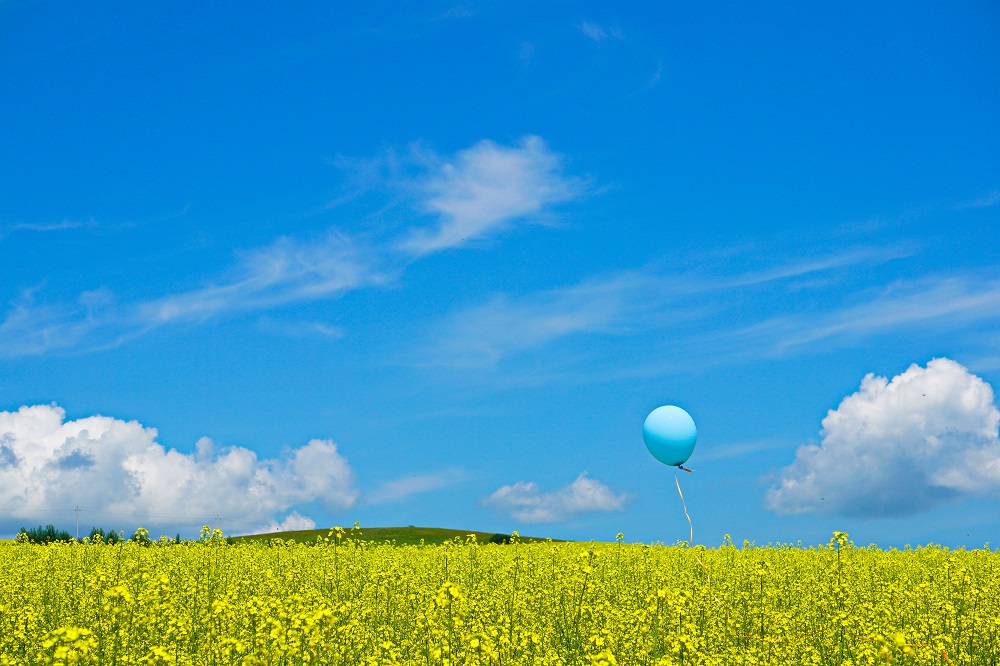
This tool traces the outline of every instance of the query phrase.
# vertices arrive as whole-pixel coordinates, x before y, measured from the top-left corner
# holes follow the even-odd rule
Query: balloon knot
[[[679,469],[689,473],[692,473],[694,470],[686,468],[681,464],[676,465]]]

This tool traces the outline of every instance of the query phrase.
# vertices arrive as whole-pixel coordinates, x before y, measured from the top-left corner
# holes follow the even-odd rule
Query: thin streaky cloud
[[[763,452],[790,448],[787,442],[772,440],[757,440],[759,441],[741,442],[728,444],[698,447],[698,462],[710,462],[744,457]]]
[[[149,324],[158,325],[170,322],[201,321],[226,312],[268,309],[289,303],[333,297],[358,288],[385,283],[389,278],[374,268],[368,257],[345,236],[332,235],[322,241],[314,243],[302,243],[286,237],[280,239],[269,247],[244,254],[234,275],[228,281],[183,293],[167,296],[138,306],[138,319]]]
[[[55,348],[62,348],[74,346],[86,336],[90,329],[86,321],[76,321],[72,313],[61,307],[55,306],[36,306],[22,302],[14,305],[6,314],[0,325],[0,353],[7,357],[15,357],[40,354]]]
[[[978,372],[993,371],[1000,370],[1000,355],[985,355],[974,359],[968,364]]]
[[[855,336],[866,336],[920,323],[945,322],[950,324],[1000,319],[1000,280],[980,282],[966,277],[950,276],[896,284],[876,297],[858,305],[832,310],[817,314],[788,316],[765,321],[739,334],[744,335],[762,334],[774,338],[773,352],[780,354],[836,337]]]
[[[51,223],[16,223],[8,227],[9,230],[14,231],[24,230],[40,232],[56,231],[70,229],[93,226],[95,224],[92,220],[87,222],[67,220],[61,222]]]
[[[531,42],[523,41],[518,50],[518,56],[521,61],[526,64],[530,64],[534,58],[535,48]]]
[[[499,295],[486,304],[457,313],[438,327],[433,345],[427,358],[431,364],[467,367],[496,364],[506,357],[572,334],[600,331],[611,332],[617,322],[621,322],[633,295],[639,291],[646,278],[639,274],[624,274],[600,280],[586,282],[566,288],[541,292],[517,299]]]
[[[383,192],[395,190],[406,190],[406,171],[413,164],[427,168],[425,150],[417,142],[410,145],[407,151],[400,151],[396,148],[390,146],[374,157],[356,157],[345,155],[337,155],[328,159],[329,163],[341,173],[344,179],[343,193],[325,204],[320,210],[333,209],[355,200],[366,193],[373,191]]]
[[[463,5],[458,5],[449,9],[441,14],[441,18],[462,19],[472,17],[476,15],[476,12],[470,7]]]
[[[855,265],[880,263],[905,254],[895,249],[861,248],[845,252],[777,266],[772,269],[717,277],[693,273],[666,274],[648,268],[585,280],[575,285],[532,293],[518,297],[500,294],[483,304],[454,313],[432,329],[429,342],[421,354],[423,364],[470,368],[495,366],[507,357],[528,351],[568,336],[581,334],[626,335],[661,329],[675,328],[706,319],[733,306],[727,294],[742,291],[745,287],[785,281],[812,274],[825,273]]]
[[[124,230],[156,225],[184,217],[191,212],[191,204],[186,204],[178,210],[160,215],[146,218],[138,218],[130,219],[117,223],[111,223],[100,226],[115,230]]]
[[[551,211],[554,206],[577,198],[585,189],[583,181],[563,175],[563,158],[551,151],[539,136],[527,136],[514,146],[503,146],[490,141],[482,141],[443,162],[434,155],[424,156],[428,165],[434,165],[431,174],[418,180],[413,186],[418,196],[417,208],[438,219],[435,224],[411,229],[398,244],[399,249],[413,255],[420,256],[468,243],[504,230],[517,221],[537,218]]]
[[[75,346],[86,340],[108,315],[106,306],[102,305],[102,300],[89,297],[96,292],[85,292],[75,302],[53,304],[37,303],[35,296],[37,289],[25,290],[5,314],[0,322],[0,356],[15,357],[41,354],[51,349],[68,348]]]
[[[345,330],[338,326],[323,322],[303,320],[287,321],[279,320],[269,317],[263,317],[257,323],[257,327],[264,332],[295,338],[316,338],[332,340],[342,339],[346,334]]]
[[[574,26],[583,34],[594,42],[599,43],[609,38],[620,40],[624,39],[624,34],[619,26],[613,26],[607,29],[597,23],[586,21],[582,21]]]
[[[932,331],[940,327],[959,327],[969,329],[975,324],[1000,320],[1000,281],[963,276],[945,276],[895,283],[892,287],[853,305],[768,317],[747,326],[721,327],[678,339],[674,344],[685,362],[652,363],[603,375],[591,372],[591,378],[607,380],[652,376],[698,367],[765,358],[780,358],[829,350],[831,345],[856,343],[874,336],[897,332]],[[993,346],[980,340],[971,331],[963,343],[974,349],[992,350]],[[988,369],[989,353],[985,351],[980,369]]]
[[[663,70],[663,63],[658,63],[655,70],[647,82],[646,87],[648,89],[654,88],[660,84],[662,80]]]
[[[598,43],[608,38],[608,33],[598,24],[586,21],[582,21],[575,26],[579,31],[592,40]]]
[[[5,225],[0,225],[0,240],[15,233],[24,231],[28,232],[43,233],[82,229],[90,230],[95,232],[108,231],[117,231],[157,224],[186,216],[190,211],[190,205],[186,205],[179,210],[159,216],[146,219],[139,218],[126,220],[122,222],[100,222],[92,216],[85,219],[66,219],[55,222],[17,222]]]
[[[363,499],[370,504],[380,504],[398,502],[415,495],[436,491],[456,485],[466,480],[467,476],[463,470],[456,468],[452,468],[440,472],[421,474],[412,474],[381,482],[370,494],[365,495]]]
[[[418,209],[437,218],[436,224],[412,228],[403,239],[363,246],[344,234],[333,233],[312,242],[283,236],[269,246],[240,253],[230,273],[201,287],[140,302],[114,303],[113,297],[96,307],[85,302],[37,303],[31,297],[17,302],[0,322],[0,356],[19,356],[44,353],[51,349],[107,349],[166,325],[196,325],[237,312],[265,311],[293,303],[335,298],[358,289],[382,286],[394,282],[409,262],[428,254],[493,234],[519,221],[537,221],[552,213],[552,207],[580,195],[585,190],[582,180],[562,175],[562,157],[550,150],[541,138],[530,135],[514,146],[503,146],[484,140],[450,158],[443,158],[415,143],[403,158],[392,152],[382,158],[352,163],[358,188],[382,187],[391,192],[408,190]],[[300,334],[318,334],[334,338],[340,331],[334,327],[299,325],[292,327]],[[415,177],[403,175],[415,166],[424,175]]]
[[[728,288],[748,286],[803,276],[809,274],[823,272],[838,268],[861,264],[873,265],[911,256],[915,250],[910,247],[900,246],[874,248],[866,247],[849,250],[845,252],[821,256],[780,266],[761,272],[752,272],[741,274],[731,279],[721,281],[720,285]]]
[[[939,331],[949,326],[968,333],[958,339],[972,359],[969,365],[979,371],[996,370],[1000,365],[993,341],[981,339],[973,329],[974,325],[1000,321],[1000,281],[978,280],[970,276],[939,276],[894,285],[892,289],[848,307],[832,307],[821,312],[812,312],[766,318],[749,326],[723,327],[698,331],[697,335],[679,336],[670,343],[676,355],[658,363],[653,359],[640,365],[606,371],[589,364],[585,372],[566,375],[566,369],[557,370],[564,373],[563,381],[590,382],[622,380],[670,374],[749,360],[781,358],[828,350],[834,345],[855,344],[875,336],[905,332],[909,335]]]
[[[118,304],[106,290],[84,293],[76,301],[51,304],[37,302],[36,292],[26,292],[0,322],[0,355],[10,357],[41,354],[54,349],[109,349],[165,325],[196,324],[233,313],[267,310],[298,302],[335,298],[353,290],[384,285],[394,281],[392,271],[375,268],[379,257],[357,246],[343,235],[331,235],[314,243],[283,238],[269,246],[244,253],[227,278],[201,288],[140,302]],[[337,328],[313,325],[310,332],[333,336],[338,334]]]
[[[26,231],[40,233],[52,232],[84,228],[92,228],[98,225],[95,220],[89,219],[85,221],[67,219],[57,222],[17,222],[0,227],[0,240],[17,232]]]
[[[961,209],[991,207],[1000,203],[1000,190],[995,190],[984,196],[957,204],[954,208]]]

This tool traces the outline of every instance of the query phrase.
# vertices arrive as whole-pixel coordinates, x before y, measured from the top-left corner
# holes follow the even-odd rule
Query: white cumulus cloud
[[[528,135],[516,146],[502,146],[488,140],[480,141],[437,167],[434,172],[421,186],[421,208],[439,217],[439,223],[431,228],[414,228],[400,244],[401,249],[416,255],[422,255],[455,246],[504,228],[515,220],[541,214],[550,206],[573,199],[584,189],[579,181],[562,175],[562,159],[550,150],[542,138]]]
[[[580,513],[591,512],[608,512],[622,509],[627,498],[626,494],[615,494],[608,486],[597,480],[588,477],[585,471],[575,481],[556,491],[542,492],[535,482],[518,482],[512,485],[505,485],[496,490],[485,502],[506,513],[516,520],[525,523],[548,523],[565,521]]]
[[[241,447],[229,447],[216,451],[210,439],[199,439],[192,455],[165,448],[157,440],[157,431],[137,423],[99,415],[66,421],[64,409],[54,405],[38,405],[0,412],[0,530],[18,529],[22,524],[50,522],[54,514],[79,505],[82,511],[81,526],[98,522],[144,526],[148,528],[190,530],[219,518],[227,531],[254,532],[267,525],[301,528],[312,520],[293,511],[296,506],[310,502],[332,511],[353,506],[357,499],[353,471],[332,441],[316,439],[276,459],[259,459],[254,451]]]
[[[311,530],[316,528],[316,524],[314,520],[297,512],[293,511],[280,522],[276,521],[272,521],[269,526],[268,532],[283,532],[303,530]]]
[[[783,470],[776,485],[770,489],[765,500],[770,509],[783,513],[820,512],[866,518],[912,515],[966,497],[1000,497],[1000,417],[990,385],[953,360],[938,357],[922,367],[915,364],[891,380],[868,373],[857,392],[847,397],[823,419],[820,444],[799,447],[794,462]]]

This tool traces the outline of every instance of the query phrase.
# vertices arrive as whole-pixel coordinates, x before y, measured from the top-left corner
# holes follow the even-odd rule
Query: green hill
[[[410,527],[379,527],[361,528],[359,537],[355,537],[349,528],[345,528],[345,538],[359,538],[359,540],[377,542],[394,542],[399,545],[438,544],[457,538],[464,540],[473,533],[478,543],[509,543],[510,535],[486,532],[452,529],[408,526]],[[317,537],[327,537],[330,528],[323,529],[277,532],[233,537],[233,541],[267,541],[274,538],[299,542],[314,542]],[[533,537],[518,537],[521,542],[530,542],[547,541],[543,538]]]

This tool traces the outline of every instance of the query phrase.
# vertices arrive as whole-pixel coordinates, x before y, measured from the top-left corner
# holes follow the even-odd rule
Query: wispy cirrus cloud
[[[593,41],[599,43],[611,37],[620,40],[623,36],[620,28],[616,27],[606,29],[599,24],[588,21],[582,21],[575,26],[580,32]]]
[[[392,281],[392,269],[380,267],[378,256],[358,247],[344,235],[332,234],[319,240],[309,241],[281,238],[270,246],[239,254],[237,263],[227,276],[200,288],[139,302],[118,302],[110,291],[104,289],[84,293],[76,301],[52,304],[38,302],[35,291],[26,292],[9,310],[0,323],[0,354],[8,357],[40,354],[55,349],[112,347],[147,332],[169,325],[193,325],[238,312],[266,311],[294,303],[334,298],[353,290],[382,285]],[[336,335],[338,330],[330,327],[312,328],[309,333]]]
[[[698,346],[713,345],[715,354],[734,345],[725,338],[738,332],[739,322],[759,308],[750,307],[754,297],[767,302],[768,288],[786,288],[805,278],[835,274],[854,266],[879,264],[906,255],[905,249],[893,248],[854,248],[839,253],[820,255],[766,268],[712,275],[692,270],[672,274],[651,267],[588,279],[573,285],[516,296],[498,294],[486,303],[453,313],[432,329],[422,357],[426,364],[471,368],[497,365],[503,360],[571,336],[590,334],[611,337],[638,334],[659,330],[672,331],[678,345]],[[762,315],[753,324],[776,331],[776,325],[761,324]],[[742,311],[739,317],[729,317],[726,313]],[[776,346],[778,337],[768,341]]]
[[[286,321],[266,316],[257,321],[257,328],[263,331],[293,338],[316,338],[332,340],[338,340],[345,336],[344,328],[328,323],[319,321],[299,320]]]
[[[15,222],[7,224],[0,224],[0,241],[6,237],[19,232],[48,233],[81,229],[92,231],[113,232],[161,223],[185,216],[190,212],[190,206],[186,205],[179,210],[155,217],[134,219],[114,222],[100,221],[91,216],[84,219],[75,219],[67,218],[57,221]]]
[[[637,296],[650,281],[647,277],[635,272],[586,282],[560,289],[548,290],[516,299],[500,294],[485,304],[458,312],[442,324],[433,335],[427,359],[430,363],[460,367],[494,365],[509,356],[573,334],[600,332],[610,333],[626,328],[626,313],[635,308]]]
[[[374,189],[402,195],[391,208],[411,207],[409,218],[425,220],[402,233],[389,230],[362,245],[348,234],[332,231],[313,240],[282,236],[268,246],[237,252],[233,268],[195,288],[140,301],[119,301],[110,289],[100,288],[71,301],[43,302],[35,290],[25,291],[0,320],[0,356],[23,356],[61,349],[112,347],[150,331],[171,325],[198,325],[237,313],[266,312],[291,304],[336,298],[349,292],[393,284],[413,260],[496,234],[518,222],[550,220],[555,206],[580,196],[585,190],[584,180],[563,174],[563,157],[551,150],[539,136],[529,136],[512,146],[485,140],[445,158],[417,145],[401,156],[392,151],[376,159],[343,161],[339,164],[353,173],[351,194],[338,200],[338,205],[353,200],[359,192]],[[261,326],[292,335],[317,335],[333,338],[343,333],[338,327],[305,323],[282,324],[267,319]],[[68,222],[51,225],[18,225],[16,229],[40,231],[75,228],[84,223]],[[103,294],[98,303],[92,294]]]
[[[779,450],[788,446],[787,442],[776,440],[765,439],[761,440],[714,445],[706,451],[699,451],[698,458],[699,463],[733,459],[752,455],[768,451]]]
[[[406,475],[380,483],[372,492],[365,495],[364,499],[371,504],[378,504],[398,502],[415,495],[440,490],[463,482],[466,478],[465,472],[457,468],[451,468],[443,471],[432,473]]]
[[[23,290],[19,298],[8,309],[0,322],[0,356],[13,357],[42,354],[50,350],[70,348],[84,343],[99,329],[108,325],[114,317],[107,304],[111,297],[103,290],[85,292],[72,302],[50,304],[36,302],[36,289]]]
[[[140,305],[137,309],[137,318],[152,325],[174,322],[205,320],[225,312],[245,310],[263,310],[295,302],[332,298],[352,290],[385,283],[391,278],[374,266],[377,259],[354,244],[350,238],[341,234],[331,234],[318,241],[304,242],[285,237],[266,247],[241,254],[239,263],[228,278],[217,283],[182,293],[169,295]]]
[[[1000,320],[1000,280],[962,275],[945,275],[906,281],[898,281],[855,304],[827,309],[819,312],[801,313],[771,318],[738,332],[739,337],[769,341],[772,355],[780,355],[832,340],[850,340],[915,326],[946,326]]]
[[[437,218],[437,222],[429,226],[412,228],[397,245],[402,251],[420,256],[461,245],[502,231],[517,221],[535,218],[550,211],[552,207],[578,197],[585,189],[583,181],[562,174],[563,158],[550,150],[539,136],[527,136],[514,146],[503,146],[490,141],[482,141],[450,158],[439,160],[434,156],[424,158],[433,165],[429,173],[417,179],[414,184],[418,196],[417,207]]]
[[[96,221],[92,219],[84,220],[77,220],[65,219],[57,222],[18,222],[5,225],[0,225],[0,240],[7,236],[15,233],[24,231],[40,233],[53,232],[84,228],[92,228],[97,226]]]
[[[907,257],[913,254],[913,248],[905,244],[883,247],[857,247],[834,253],[825,253],[760,269],[741,271],[711,282],[713,288],[738,288],[780,281],[803,276],[823,273],[846,267],[861,265],[875,265],[898,259]]]
[[[978,208],[982,208],[991,207],[1000,203],[1000,190],[994,190],[984,196],[957,204],[955,208],[959,209]]]

